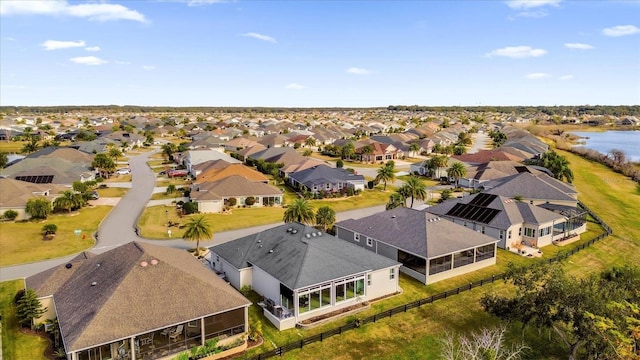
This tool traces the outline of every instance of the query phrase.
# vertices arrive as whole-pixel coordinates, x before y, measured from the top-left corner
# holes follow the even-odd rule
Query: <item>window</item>
[[[431,275],[450,270],[451,269],[452,259],[451,255],[448,255],[437,258],[429,260],[429,274]]]
[[[354,240],[357,242],[361,241],[360,240],[360,234],[356,233],[354,233]]]
[[[536,230],[532,228],[525,228],[525,236],[528,237],[535,237],[535,234]]]
[[[371,276],[371,274],[367,274],[367,286],[371,286],[372,281]]]
[[[487,259],[495,257],[495,248],[494,244],[491,244],[487,245],[476,248],[476,262]]]
[[[499,235],[499,239],[503,239],[504,237],[504,230],[500,230]]]
[[[520,227],[518,232],[518,236],[522,236],[522,228]]]
[[[481,233],[484,234],[485,234],[485,226],[482,226],[481,229]]]
[[[539,237],[540,236],[545,236],[551,234],[551,226],[540,229]]]
[[[395,279],[395,268],[391,268],[389,272],[389,279],[391,280]]]
[[[469,264],[473,263],[474,261],[474,251],[472,250],[467,250],[454,254],[454,262],[453,267],[456,268]]]
[[[326,189],[330,189],[331,187],[331,186],[328,182],[326,185]]]
[[[512,237],[512,230],[509,230],[508,233],[508,239],[511,239]]]
[[[373,239],[369,238],[367,238],[367,246],[368,246],[372,247],[373,245]]]

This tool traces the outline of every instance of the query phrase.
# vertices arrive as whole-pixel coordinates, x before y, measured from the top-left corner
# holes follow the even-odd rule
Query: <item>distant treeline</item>
[[[114,105],[95,105],[93,106],[0,106],[0,112],[7,114],[30,113],[28,114],[43,113],[63,113],[80,111],[114,113],[120,112],[131,113],[210,113],[240,113],[244,112],[261,113],[282,113],[318,111],[343,111],[356,110],[355,108],[296,108],[274,107],[178,107],[156,106],[144,106],[126,105],[122,106]],[[385,108],[358,108],[357,110],[381,110]]]
[[[11,114],[63,113],[79,111],[114,113],[120,112],[131,113],[241,113],[245,112],[258,113],[280,113],[325,111],[353,111],[384,110],[384,107],[359,108],[309,108],[295,107],[291,108],[281,107],[208,107],[204,106],[184,107],[119,105],[96,105],[92,106],[0,106],[0,113]],[[618,117],[625,116],[640,116],[640,105],[629,106],[625,105],[613,106],[590,106],[586,105],[580,106],[447,106],[449,107],[410,105],[389,105],[385,110],[394,111],[432,112],[444,113],[451,112],[496,113],[528,115],[545,114],[551,116],[573,116],[577,117],[583,115],[609,115]]]
[[[586,105],[580,106],[495,106],[457,107],[439,107],[414,105],[410,106],[402,105],[392,105],[387,107],[388,110],[395,111],[440,112],[464,111],[480,113],[498,113],[528,115],[541,114],[574,117],[585,115],[609,115],[618,117],[623,116],[640,116],[640,105],[599,106],[590,106]]]

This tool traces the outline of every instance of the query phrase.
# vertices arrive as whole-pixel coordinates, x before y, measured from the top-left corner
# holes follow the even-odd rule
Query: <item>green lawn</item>
[[[96,190],[98,193],[100,197],[122,197],[126,194],[129,189],[129,188],[112,187],[108,187],[103,189],[97,188]]]
[[[28,335],[20,332],[18,322],[16,316],[16,309],[13,303],[13,298],[20,289],[24,289],[24,280],[0,282],[0,313],[2,317],[2,354],[4,359],[28,360],[48,359],[44,356],[44,352],[48,345],[48,340],[38,336]]]
[[[0,152],[9,153],[20,153],[23,147],[28,142],[24,141],[0,141]]]
[[[94,246],[92,235],[97,229],[99,224],[113,207],[107,206],[96,206],[83,209],[77,212],[50,215],[46,221],[33,222],[29,221],[23,222],[6,222],[0,223],[0,266],[5,266],[60,257],[80,252]],[[42,226],[49,223],[59,226],[54,240],[44,241],[41,232]],[[73,232],[77,229],[82,230],[82,234],[78,236]]]

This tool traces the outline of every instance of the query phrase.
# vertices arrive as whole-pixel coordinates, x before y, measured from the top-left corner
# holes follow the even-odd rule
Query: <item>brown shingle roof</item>
[[[250,181],[267,183],[268,179],[265,175],[242,164],[228,164],[224,167],[216,166],[205,169],[197,177],[194,183],[199,184],[205,182],[220,180],[230,176],[235,175],[243,177]]]
[[[69,270],[63,265],[25,279],[27,286],[40,284],[38,295],[42,297],[53,295],[61,331],[67,352],[79,350],[99,344],[111,342],[134,335],[143,333],[200,317],[250,305],[249,301],[223,281],[186,251],[145,243],[131,242],[99,255],[76,262]],[[44,284],[43,277],[50,284],[60,283],[57,287]]]

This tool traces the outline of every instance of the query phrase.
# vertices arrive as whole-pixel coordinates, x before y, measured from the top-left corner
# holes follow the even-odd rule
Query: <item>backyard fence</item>
[[[435,301],[447,298],[478,287],[495,282],[504,278],[504,274],[497,274],[485,279],[470,283],[466,285],[434,295],[387,310],[378,313],[368,317],[360,319],[356,319],[348,324],[284,345],[270,351],[262,353],[250,359],[260,360],[282,355],[292,350],[301,349],[305,346],[316,342],[320,342],[331,337],[356,328],[369,323],[375,323],[379,320],[391,317],[394,315],[406,312],[412,309],[421,307],[423,305],[431,304]],[[569,251],[559,253],[547,261],[550,263],[560,261],[590,246],[612,234],[612,229],[595,214],[582,203],[577,204],[588,213],[605,231],[605,232],[590,240],[576,247]]]

